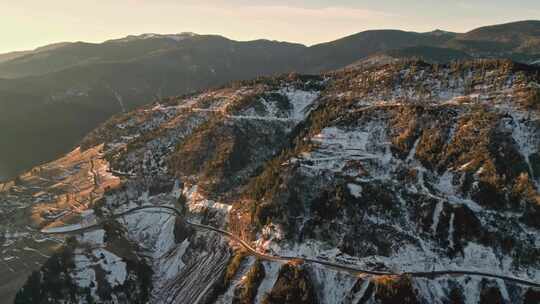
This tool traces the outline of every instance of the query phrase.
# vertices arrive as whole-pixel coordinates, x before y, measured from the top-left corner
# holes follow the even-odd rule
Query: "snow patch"
[[[127,277],[127,266],[125,262],[120,258],[114,254],[104,249],[94,249],[93,253],[95,257],[99,258],[99,264],[103,270],[105,270],[107,274],[106,277],[109,283],[113,288],[120,285],[123,285]]]
[[[313,103],[319,96],[320,92],[299,90],[289,87],[281,90],[281,94],[287,96],[293,108],[291,111],[292,118],[300,121],[304,119],[310,113],[311,109],[310,107]]]
[[[186,251],[190,244],[189,240],[185,239],[180,245],[175,247],[170,253],[167,258],[158,260],[155,268],[159,271],[155,274],[162,280],[169,280],[175,278],[178,274],[183,269],[185,265],[182,259]]]
[[[453,249],[454,247],[454,238],[455,226],[454,228],[455,215],[456,214],[452,213],[450,218],[449,225],[448,237],[449,247]]]
[[[360,198],[361,196],[362,191],[362,187],[361,186],[356,184],[348,183],[347,186],[351,194],[352,195],[356,198]]]
[[[83,235],[79,237],[79,241],[81,242],[99,245],[104,243],[105,230],[101,229],[97,230],[84,233]]]
[[[315,289],[321,303],[334,304],[340,304],[349,295],[357,280],[357,278],[348,274],[323,267],[319,265],[315,265],[313,268],[312,277],[316,283]]]
[[[40,231],[47,234],[66,233],[83,229],[83,226],[80,224],[72,224],[74,225],[70,225],[58,227],[45,228]]]
[[[442,210],[443,212],[444,203],[443,201],[439,201],[436,206],[433,215],[432,224],[431,229],[434,234],[436,234],[439,221]]]
[[[277,280],[281,264],[273,262],[263,261],[263,265],[265,270],[265,275],[257,291],[257,295],[254,303],[261,303],[265,295],[270,292]]]
[[[96,275],[94,270],[91,266],[93,265],[92,261],[85,255],[80,254],[75,256],[74,260],[75,262],[75,269],[72,276],[77,286],[84,288],[91,287],[92,283],[96,281]],[[92,293],[95,294],[97,286],[92,287]]]

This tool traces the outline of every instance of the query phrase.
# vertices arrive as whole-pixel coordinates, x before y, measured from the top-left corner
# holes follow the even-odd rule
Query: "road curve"
[[[337,270],[346,272],[355,275],[392,276],[426,277],[451,276],[477,276],[498,279],[519,284],[540,288],[540,283],[530,281],[510,276],[494,274],[476,271],[460,270],[444,270],[420,272],[405,272],[401,273],[378,271],[363,269],[348,265],[335,263],[322,260],[300,257],[271,255],[264,253],[258,251],[247,242],[230,232],[214,227],[187,221],[184,222],[191,226],[199,229],[213,231],[225,236],[240,245],[252,255],[264,260],[285,262],[296,261],[301,261],[306,263],[317,264]],[[183,216],[182,212],[174,207],[166,206],[147,206],[136,207],[121,213],[112,216],[95,224],[67,231],[62,231],[48,232],[44,229],[41,233],[50,234],[70,234],[88,231],[99,227],[104,223],[142,210],[155,209],[168,210],[180,217]]]

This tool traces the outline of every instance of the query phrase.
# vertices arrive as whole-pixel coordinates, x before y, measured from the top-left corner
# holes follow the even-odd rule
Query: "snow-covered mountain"
[[[478,60],[442,65],[408,61],[361,65],[317,76],[288,75],[236,83],[219,89],[163,100],[114,117],[85,137],[79,148],[59,160],[34,169],[11,182],[0,185],[1,213],[20,220],[2,227],[2,271],[14,277],[19,269],[45,259],[45,265],[31,275],[17,295],[16,303],[29,303],[38,297],[61,303],[453,303],[536,303],[540,296],[540,193],[540,83],[538,68],[506,61]],[[71,236],[65,241],[50,232],[64,232]]]
[[[166,34],[148,33],[137,35],[130,35],[123,38],[110,40],[105,42],[132,42],[137,40],[160,39],[168,39],[173,40],[179,42],[189,38],[192,38],[198,36],[196,33],[190,32],[181,32],[183,33],[171,34]]]

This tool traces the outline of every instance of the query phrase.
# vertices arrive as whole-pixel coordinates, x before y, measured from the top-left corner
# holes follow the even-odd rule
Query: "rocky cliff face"
[[[3,201],[38,215],[33,218],[33,226],[74,235],[52,259],[58,267],[43,267],[31,277],[16,298],[20,303],[40,293],[55,302],[170,303],[533,303],[539,299],[540,290],[514,281],[474,275],[368,275],[344,269],[350,267],[400,274],[449,270],[465,270],[516,277],[533,282],[540,282],[540,195],[540,82],[538,69],[505,61],[471,61],[448,65],[430,65],[415,61],[357,67],[319,76],[292,75],[245,82],[193,95],[168,99],[113,118],[86,137],[80,151],[100,151],[80,158],[68,172],[35,171],[11,184],[1,185]],[[56,191],[38,186],[44,198],[40,204],[20,197],[35,197],[37,190],[31,182],[49,172],[51,181],[68,177],[67,185],[91,179],[84,206],[69,198],[83,191],[67,186]],[[66,203],[57,208],[77,215],[52,217],[35,211],[57,205],[60,196],[67,196]],[[141,210],[114,217],[139,206],[173,206],[183,216],[176,216],[165,209]],[[199,228],[194,223],[228,231],[249,243],[249,249],[220,232]],[[28,232],[34,239],[44,235],[31,228]],[[13,261],[27,261],[13,250]],[[330,266],[310,260],[335,263]]]

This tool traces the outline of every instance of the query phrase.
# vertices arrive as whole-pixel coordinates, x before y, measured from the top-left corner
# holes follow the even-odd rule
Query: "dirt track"
[[[271,255],[257,251],[249,243],[229,232],[221,229],[210,226],[195,223],[188,221],[184,221],[189,225],[199,229],[210,230],[225,236],[243,247],[252,255],[264,260],[285,262],[300,261],[307,263],[317,264],[341,271],[347,272],[353,275],[392,276],[426,277],[449,276],[476,276],[499,279],[524,285],[536,287],[540,287],[540,283],[530,281],[510,276],[501,275],[475,271],[461,270],[444,270],[424,272],[405,272],[401,273],[378,271],[363,269],[347,265],[339,264],[322,260],[299,257]],[[140,206],[113,216],[94,225],[84,227],[77,229],[58,232],[53,232],[41,231],[47,234],[69,234],[78,233],[94,229],[100,226],[105,222],[119,218],[138,211],[152,209],[160,209],[170,211],[181,217],[182,215],[181,211],[173,207],[165,206]]]

